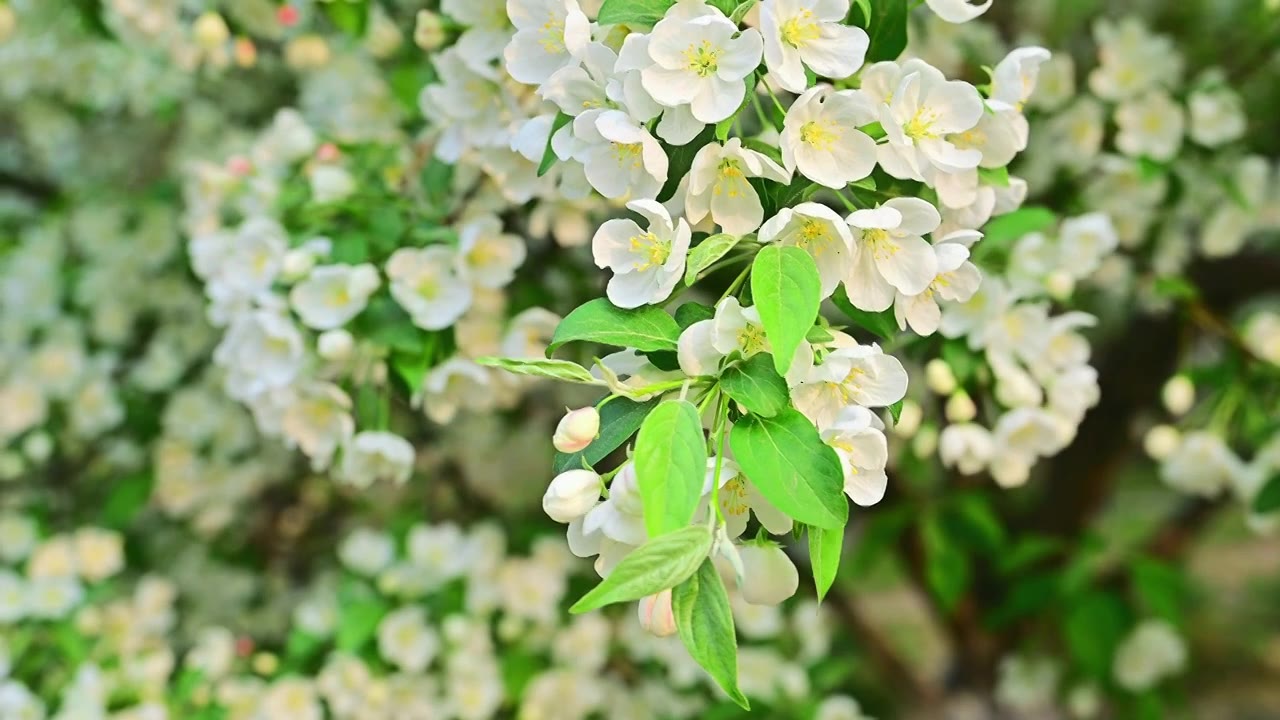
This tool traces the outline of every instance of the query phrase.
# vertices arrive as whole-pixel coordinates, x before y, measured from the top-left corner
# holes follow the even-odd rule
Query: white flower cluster
[[[982,408],[957,382],[953,369],[943,359],[932,360],[928,369],[931,390],[948,397],[945,414],[948,424],[938,437],[938,451],[943,463],[965,474],[988,472],[1004,488],[1024,485],[1038,459],[1058,453],[1070,443],[1085,414],[1099,399],[1097,371],[1089,365],[1090,345],[1079,331],[1095,324],[1094,316],[1077,311],[1051,315],[1051,298],[1068,296],[1076,283],[1094,274],[1103,259],[1117,246],[1116,233],[1106,215],[1096,213],[1063,220],[1054,238],[1038,232],[1019,237],[1011,246],[1004,275],[986,277],[977,295],[967,303],[950,306],[943,313],[940,330],[945,337],[964,338],[969,349],[981,351],[991,372],[990,387],[978,395],[979,400],[991,399],[995,405]]]
[[[471,360],[477,356],[501,353],[521,357],[539,353],[559,318],[536,307],[507,320],[504,292],[527,255],[525,240],[505,231],[496,213],[472,207],[456,229],[457,242],[395,247],[380,262],[345,262],[334,256],[351,251],[351,239],[292,235],[277,213],[328,213],[362,190],[351,169],[362,147],[345,152],[320,141],[318,134],[296,111],[284,110],[246,152],[218,165],[206,163],[195,168],[187,194],[193,268],[204,282],[214,323],[227,328],[213,360],[226,371],[226,393],[250,407],[260,431],[301,449],[316,470],[328,469],[341,452],[337,477],[360,488],[380,479],[404,482],[411,472],[415,453],[406,439],[388,430],[386,416],[358,428],[351,389],[376,388],[384,408],[389,404],[389,355],[403,336],[424,356],[411,358],[414,366],[396,370],[433,421],[448,423],[459,409],[485,410],[512,405],[521,386]],[[309,195],[300,208],[281,208],[282,196],[305,179]],[[381,325],[360,324],[365,313],[393,319]],[[395,203],[395,191],[386,187],[378,197]],[[368,250],[362,237],[354,248],[363,255]],[[458,349],[450,355],[442,345],[447,342]]]

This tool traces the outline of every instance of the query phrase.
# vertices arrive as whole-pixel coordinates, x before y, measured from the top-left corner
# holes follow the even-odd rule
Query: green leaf
[[[813,576],[818,600],[822,600],[838,575],[845,531],[844,527],[832,530],[815,527],[808,527],[808,544]]]
[[[731,15],[736,9],[738,5],[738,0],[706,0],[707,4],[720,10],[727,16]]]
[[[867,30],[870,42],[866,57],[868,63],[897,59],[906,47],[908,36],[908,0],[876,0],[871,3],[868,24],[862,26]],[[864,12],[869,8],[863,7]]]
[[[801,248],[770,245],[759,250],[752,266],[751,279],[751,292],[767,338],[771,344],[774,365],[780,375],[784,375],[790,367],[797,348],[813,325],[819,311],[821,290],[817,268],[812,257]]]
[[[864,311],[854,306],[848,297],[844,285],[840,284],[831,298],[834,305],[860,327],[882,339],[888,340],[893,338],[900,332],[895,315],[892,308],[876,313]]]
[[[359,38],[364,35],[370,13],[367,0],[349,0],[345,2],[331,2],[323,5],[330,20],[334,25],[348,35]]]
[[[972,378],[978,366],[981,361],[978,356],[968,349],[965,343],[961,341],[945,341],[941,349],[941,358],[948,364],[958,384],[963,386]]]
[[[570,609],[571,613],[580,614],[614,603],[631,601],[675,587],[692,576],[707,557],[713,541],[712,531],[703,524],[684,528],[651,539],[627,555],[602,582],[581,598]]]
[[[1063,630],[1069,652],[1076,665],[1085,673],[1097,680],[1104,681],[1109,677],[1112,659],[1117,647],[1122,640],[1129,622],[1128,611],[1120,598],[1110,593],[1093,591],[1070,601],[1064,621]]]
[[[739,2],[730,15],[730,19],[733,23],[738,24],[742,23],[746,15],[755,4],[757,0],[745,0]]]
[[[1175,300],[1193,300],[1198,297],[1199,291],[1196,285],[1182,276],[1164,275],[1155,278],[1153,289],[1156,294],[1164,298]]]
[[[737,648],[736,630],[726,590],[718,572],[710,559],[705,559],[695,574],[673,589],[671,598],[673,614],[680,637],[692,657],[740,707],[749,710],[749,703],[738,687]]]
[[[735,424],[730,435],[731,450],[743,472],[761,494],[776,507],[797,521],[821,528],[833,530],[844,526],[848,516],[848,506],[843,490],[843,472],[835,451],[821,441],[818,431],[808,419],[794,409],[787,409],[771,418],[749,415]]]
[[[692,285],[698,279],[698,275],[719,260],[739,243],[742,238],[725,233],[721,233],[708,237],[690,251],[687,259],[684,279],[685,285]]]
[[[675,0],[604,0],[597,17],[597,22],[602,25],[624,24],[631,25],[654,25],[661,19],[667,10],[675,4]]]
[[[751,413],[766,417],[773,417],[790,405],[789,391],[786,381],[778,375],[768,357],[761,352],[747,360],[731,367],[724,372],[720,381],[720,387],[728,396],[745,407]]]
[[[982,228],[983,238],[978,247],[987,247],[1008,244],[1028,234],[1049,229],[1058,221],[1056,215],[1048,208],[1037,206],[1027,206],[1013,212],[993,218]]]
[[[822,188],[806,179],[797,175],[787,184],[759,178],[750,178],[748,182],[757,192],[761,201],[764,217],[771,217],[779,212],[783,208],[792,207],[806,200]]]
[[[989,552],[1001,551],[1006,541],[1005,530],[988,497],[975,493],[969,493],[957,497],[949,510],[949,517],[958,531],[965,536],[971,546],[975,546]]]
[[[101,510],[100,519],[101,525],[110,529],[123,530],[130,526],[137,515],[147,504],[150,498],[153,485],[153,475],[149,472],[137,472],[113,483],[108,497]]]
[[[584,462],[589,465],[594,465],[623,444],[640,428],[645,418],[660,402],[660,398],[655,398],[645,402],[637,402],[622,397],[611,400],[600,409],[600,426],[599,435],[582,451],[569,454],[557,452],[553,465],[556,474],[572,469],[581,468]]]
[[[537,170],[537,176],[541,177],[546,174],[558,159],[552,147],[552,139],[558,131],[571,121],[572,117],[560,110],[554,118],[544,151]]]
[[[548,356],[565,343],[573,341],[585,341],[620,347],[633,348],[642,351],[676,350],[680,329],[673,318],[659,307],[646,306],[630,310],[614,307],[607,299],[599,298],[578,307],[560,322],[546,351]]]
[[[1254,512],[1260,514],[1266,514],[1280,510],[1280,474],[1271,477],[1254,498],[1252,507]]]
[[[1149,558],[1139,558],[1134,560],[1131,566],[1131,582],[1134,592],[1149,613],[1178,625],[1184,617],[1184,608],[1188,595],[1187,579],[1176,567],[1170,564]]]
[[[921,538],[924,550],[926,582],[935,596],[944,608],[952,609],[963,594],[969,583],[971,575],[971,569],[968,556],[947,535],[944,528],[937,515],[927,515],[921,526]]]
[[[994,169],[979,167],[977,171],[980,182],[987,185],[999,187],[1008,187],[1010,183],[1009,173],[1007,167],[994,168]]]
[[[900,419],[901,413],[904,406],[905,399],[901,399],[888,406],[891,418],[895,426],[897,425]]]
[[[700,500],[707,468],[707,448],[699,413],[693,404],[684,400],[662,402],[644,421],[637,437],[634,459],[638,486],[643,506],[645,526],[650,538],[689,526]]]
[[[571,382],[590,384],[602,384],[602,381],[592,376],[588,370],[580,365],[566,360],[531,358],[524,359],[485,356],[474,360],[479,365],[501,369],[516,374],[551,378]]]
[[[377,626],[388,611],[388,607],[379,598],[366,598],[343,603],[335,643],[338,650],[355,653],[359,652],[376,634]]]
[[[674,316],[678,326],[683,330],[702,320],[713,319],[715,312],[714,308],[710,306],[695,302],[686,302],[676,309]]]
[[[853,24],[864,28],[868,27],[872,16],[871,0],[854,0],[854,4],[861,12],[861,19]]]
[[[668,170],[667,181],[659,192],[656,198],[658,202],[665,202],[674,196],[680,181],[688,173],[697,154],[704,146],[713,141],[715,130],[714,126],[708,126],[686,145],[672,146],[664,142],[659,143],[668,157]]]

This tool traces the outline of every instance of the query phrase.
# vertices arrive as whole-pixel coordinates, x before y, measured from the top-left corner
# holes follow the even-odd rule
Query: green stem
[[[750,271],[750,265],[742,269],[742,271],[734,280],[721,296],[719,300],[723,300],[732,294],[735,293],[745,280]]]
[[[716,460],[714,468],[710,502],[711,506],[715,509],[715,517],[719,523],[723,524],[725,520],[722,509],[718,502],[718,492],[720,485],[720,476],[723,462],[728,410],[728,396],[722,393],[720,407],[713,429],[713,433],[716,437],[717,449]]]

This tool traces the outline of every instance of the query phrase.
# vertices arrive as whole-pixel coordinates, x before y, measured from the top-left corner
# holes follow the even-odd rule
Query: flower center
[[[831,149],[840,136],[833,123],[824,123],[817,121],[810,121],[801,126],[800,133],[801,141],[817,150],[827,151]]]
[[[539,43],[548,54],[556,55],[563,54],[566,49],[564,42],[564,34],[565,28],[564,21],[551,14],[540,30]]]
[[[639,143],[613,143],[613,147],[616,159],[620,167],[630,162],[633,168],[640,168],[642,161],[642,145]]]
[[[741,475],[737,475],[720,489],[720,494],[723,509],[730,515],[739,516],[746,512],[748,508],[745,483]]]
[[[749,323],[740,330],[737,338],[738,344],[744,355],[749,356],[756,354],[763,350],[765,346],[765,339],[763,331],[761,327]]]
[[[864,230],[863,239],[874,258],[879,261],[886,260],[899,252],[900,247],[892,241],[886,229],[877,229]]]
[[[718,71],[718,57],[720,50],[712,46],[710,40],[703,40],[699,46],[691,44],[684,53],[690,70],[700,77],[706,77]]]
[[[671,253],[671,242],[658,237],[652,231],[641,235],[633,236],[630,240],[630,247],[632,252],[642,257],[645,262],[636,266],[635,270],[643,270],[653,267],[660,267],[665,264]]]
[[[828,237],[826,225],[821,221],[814,219],[806,219],[800,226],[796,243],[800,247],[808,249],[812,244],[814,253],[821,251],[825,247]]]
[[[717,178],[712,191],[716,195],[727,194],[731,199],[745,193],[741,186],[745,184],[745,177],[739,159],[725,158],[720,161],[717,167]]]
[[[819,25],[812,20],[813,14],[811,10],[804,10],[784,23],[781,29],[781,36],[783,41],[792,47],[799,48],[811,41],[819,38],[820,34]]]
[[[938,135],[931,130],[938,116],[924,108],[919,108],[911,119],[903,127],[903,132],[910,139],[917,140],[934,138]]]

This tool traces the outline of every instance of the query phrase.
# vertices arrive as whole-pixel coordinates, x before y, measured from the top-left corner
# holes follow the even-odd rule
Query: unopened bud
[[[272,653],[263,651],[254,655],[251,661],[251,666],[254,672],[260,675],[265,676],[273,675],[279,668],[280,663],[278,657]]]
[[[307,248],[295,248],[286,252],[282,262],[282,277],[287,281],[297,280],[307,275],[315,265],[315,255]]]
[[[194,22],[192,28],[193,37],[197,45],[204,50],[212,50],[223,46],[231,36],[225,21],[217,12],[210,11],[202,14]]]
[[[951,368],[947,362],[939,358],[935,358],[927,363],[925,368],[927,385],[933,392],[939,395],[950,395],[957,388],[957,382]]]
[[[1048,295],[1055,300],[1064,301],[1070,298],[1074,291],[1075,287],[1075,280],[1069,273],[1064,270],[1059,269],[1052,272],[1045,278],[1045,288]]]
[[[925,459],[932,456],[937,449],[938,441],[938,431],[936,427],[931,425],[923,425],[915,435],[912,442],[912,450],[917,458]]]
[[[1176,416],[1180,416],[1188,412],[1195,403],[1195,387],[1192,381],[1186,375],[1176,375],[1167,381],[1162,390],[1162,400],[1165,407],[1170,413]]]
[[[443,22],[438,14],[429,10],[420,10],[417,15],[414,36],[414,43],[424,50],[431,51],[441,46],[446,38]]]
[[[286,4],[277,8],[276,14],[277,20],[282,26],[291,27],[297,24],[300,18],[300,14],[297,7],[293,5]]]
[[[976,418],[977,410],[975,404],[967,393],[962,390],[952,395],[948,400],[945,407],[945,412],[947,420],[952,423],[966,423]]]
[[[245,177],[253,171],[253,165],[250,159],[242,155],[234,155],[227,159],[225,166],[228,172],[237,177]]]
[[[49,434],[45,432],[35,432],[28,435],[22,443],[22,450],[25,456],[34,464],[42,464],[51,456],[53,449],[53,442]]]
[[[918,430],[923,418],[923,411],[920,405],[910,400],[904,400],[899,415],[897,422],[893,424],[891,431],[895,436],[905,439],[911,438]]]
[[[769,543],[767,544],[745,544],[739,550],[743,565],[743,584],[740,589],[744,600],[749,603],[757,605],[777,605],[794,595],[798,588],[798,572],[793,562],[779,546]]]
[[[1175,427],[1165,424],[1153,426],[1144,436],[1143,443],[1144,450],[1153,459],[1159,461],[1164,460],[1178,450],[1181,444],[1181,434]]]
[[[554,478],[543,497],[542,506],[547,515],[558,522],[567,524],[583,516],[596,505],[600,497],[600,477],[595,472],[585,469],[565,471]]]
[[[638,611],[640,623],[643,629],[656,637],[668,637],[676,633],[677,628],[672,607],[672,591],[668,589],[643,598],[638,602]]]
[[[317,339],[317,353],[323,359],[333,362],[340,362],[350,357],[354,346],[354,340],[350,332],[341,328],[324,331]]]
[[[332,54],[328,44],[324,38],[318,35],[301,35],[289,42],[285,49],[286,63],[292,68],[299,70],[317,68],[328,63]]]
[[[256,64],[257,54],[256,45],[248,38],[244,37],[240,37],[235,40],[233,51],[233,55],[236,65],[242,68],[248,68],[252,67]]]
[[[596,437],[599,431],[599,414],[595,407],[590,406],[570,411],[561,419],[553,436],[553,445],[558,451],[566,453],[574,453],[585,449]]]
[[[341,157],[341,152],[335,144],[327,142],[319,146],[315,154],[316,160],[322,162],[331,162],[335,161]]]
[[[17,19],[15,11],[6,3],[0,5],[0,42],[4,41],[12,35],[17,25]]]

